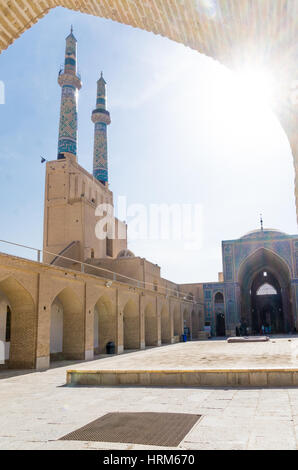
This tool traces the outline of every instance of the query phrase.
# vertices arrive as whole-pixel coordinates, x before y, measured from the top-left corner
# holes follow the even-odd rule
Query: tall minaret
[[[95,124],[94,139],[94,147],[93,170],[93,176],[104,185],[108,185],[108,170],[107,137],[107,126],[111,122],[109,113],[106,108],[106,83],[101,72],[101,76],[97,82],[97,92],[96,107],[92,114],[91,121]]]
[[[71,31],[66,40],[65,58],[64,69],[59,72],[58,81],[59,85],[62,87],[59,130],[58,147],[58,158],[64,158],[64,156],[71,156],[76,158],[77,152],[77,103],[78,91],[81,87],[81,81],[77,73],[76,59],[77,41],[73,34],[73,29],[71,26]]]

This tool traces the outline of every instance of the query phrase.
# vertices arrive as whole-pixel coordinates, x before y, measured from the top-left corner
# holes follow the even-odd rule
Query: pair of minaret
[[[77,117],[78,92],[82,85],[81,80],[77,72],[77,65],[76,61],[77,49],[77,41],[73,34],[73,28],[66,39],[64,70],[59,71],[58,82],[62,89],[61,100],[58,148],[58,159],[68,156],[72,157],[76,159],[77,153],[77,136],[78,132]],[[104,185],[108,185],[107,136],[107,126],[111,122],[109,113],[106,108],[106,83],[101,72],[101,76],[97,82],[97,90],[96,107],[92,113],[91,121],[95,124],[94,139],[93,176]]]

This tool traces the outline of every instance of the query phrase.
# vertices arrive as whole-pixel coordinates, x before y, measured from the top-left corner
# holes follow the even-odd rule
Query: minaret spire
[[[94,137],[94,147],[93,170],[93,176],[104,185],[108,185],[108,163],[107,140],[107,127],[111,122],[109,113],[106,108],[106,83],[103,77],[103,72],[97,82],[97,89],[96,108],[93,110],[91,120],[95,124]]]
[[[265,230],[263,228],[263,218],[261,213],[260,215],[260,219],[261,231]]]
[[[81,81],[77,73],[76,55],[77,53],[77,41],[73,34],[73,28],[71,24],[71,30],[66,39],[65,57],[64,68],[59,73],[58,82],[62,89],[61,97],[60,120],[59,127],[58,150],[58,159],[67,156],[71,156],[76,158],[77,152],[77,98],[78,94],[77,92],[81,87]]]

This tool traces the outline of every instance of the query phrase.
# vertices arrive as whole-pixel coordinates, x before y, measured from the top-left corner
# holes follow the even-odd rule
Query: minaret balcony
[[[65,85],[68,85],[73,86],[79,90],[81,89],[82,85],[81,79],[76,75],[68,73],[62,72],[63,73],[59,73],[58,80],[58,82],[61,87]]]
[[[108,125],[111,123],[110,114],[107,110],[101,108],[99,109],[95,109],[92,113],[92,114],[91,118],[93,123],[101,122],[106,124]]]

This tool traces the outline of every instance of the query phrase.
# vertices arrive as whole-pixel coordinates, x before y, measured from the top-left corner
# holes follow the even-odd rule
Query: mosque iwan
[[[37,252],[37,261],[0,253],[0,342],[5,345],[1,368],[47,369],[54,360],[91,360],[97,355],[110,352],[120,354],[127,350],[134,350],[191,340],[205,340],[210,337],[251,336],[265,334],[283,334],[297,332],[298,323],[298,235],[289,235],[273,229],[259,228],[237,239],[222,242],[222,271],[213,283],[177,284],[161,277],[160,267],[146,259],[131,252],[127,247],[127,224],[115,217],[113,210],[113,194],[109,188],[107,128],[112,123],[106,100],[107,85],[102,73],[97,82],[95,107],[91,114],[94,132],[93,174],[80,167],[77,151],[77,96],[82,85],[77,69],[77,41],[72,30],[66,39],[64,67],[59,71],[58,82],[61,88],[61,102],[57,159],[46,161],[43,250]],[[108,220],[101,224],[104,237],[98,234],[99,221]],[[100,212],[99,207],[112,208],[112,213]]]

